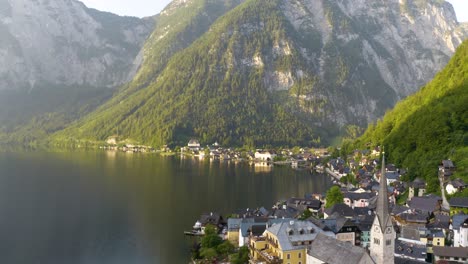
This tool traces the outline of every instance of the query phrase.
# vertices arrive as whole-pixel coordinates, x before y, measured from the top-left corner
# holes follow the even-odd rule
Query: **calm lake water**
[[[38,152],[0,152],[0,263],[29,264],[53,264],[57,263],[104,264],[188,263],[190,252],[191,239],[184,237],[183,230],[189,230],[201,213],[215,211],[225,214],[244,208],[270,207],[275,202],[292,196],[301,197],[306,193],[325,192],[331,185],[330,179],[322,175],[313,175],[306,171],[295,171],[287,167],[275,167],[271,171],[256,168],[247,164],[237,164],[225,162],[202,162],[188,158],[108,152],[70,152],[60,153]]]

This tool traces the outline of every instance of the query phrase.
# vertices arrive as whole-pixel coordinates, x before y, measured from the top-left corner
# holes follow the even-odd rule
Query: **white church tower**
[[[380,186],[377,203],[376,212],[371,231],[370,251],[370,255],[376,264],[394,264],[394,254],[396,233],[395,233],[389,213],[387,189],[386,171],[385,164],[385,156],[382,157],[382,170],[380,180]]]

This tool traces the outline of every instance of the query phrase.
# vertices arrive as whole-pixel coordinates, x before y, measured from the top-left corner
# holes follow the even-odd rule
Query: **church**
[[[380,184],[377,203],[376,213],[371,230],[370,251],[370,255],[374,262],[380,264],[394,264],[394,255],[396,234],[392,224],[392,221],[389,213],[388,194],[385,166],[385,156],[382,157],[382,170],[380,180]]]

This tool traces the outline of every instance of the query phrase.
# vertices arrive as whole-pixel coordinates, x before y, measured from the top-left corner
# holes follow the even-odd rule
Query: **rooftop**
[[[450,199],[449,203],[451,207],[457,207],[468,208],[468,197],[455,197]]]
[[[433,249],[434,255],[439,256],[453,257],[464,258],[468,258],[468,249],[463,247],[444,247],[434,246]]]
[[[318,234],[324,232],[324,231],[310,221],[296,221],[293,220],[289,221],[284,221],[280,223],[274,225],[266,230],[277,237],[279,245],[283,251],[288,251],[303,248],[306,246],[304,245],[298,245],[297,242],[310,241],[314,240]]]
[[[308,251],[308,255],[312,256],[320,260],[325,263],[333,264],[352,263],[359,263],[361,264],[368,263],[370,264],[374,262],[372,260],[364,248],[359,247],[355,246],[350,243],[337,240],[333,237],[328,236],[320,232],[312,243]]]

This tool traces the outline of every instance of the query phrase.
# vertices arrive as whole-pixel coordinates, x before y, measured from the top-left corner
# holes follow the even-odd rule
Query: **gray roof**
[[[258,230],[262,227],[264,232],[266,228],[266,227],[271,225],[275,223],[284,222],[282,221],[287,221],[290,219],[275,219],[261,218],[258,217],[254,218],[248,218],[242,219],[242,221],[240,224],[240,231],[243,237],[247,237],[252,230]]]
[[[439,205],[439,200],[441,200],[441,198],[437,196],[423,196],[421,197],[413,197],[409,203],[410,208],[419,209],[426,211],[432,212],[436,211]]]
[[[416,188],[425,188],[426,184],[426,183],[423,179],[419,178],[416,178],[414,181],[409,184],[411,187]]]
[[[468,219],[468,215],[466,215],[462,213],[462,214],[453,215],[452,220],[452,228],[455,229],[459,229],[460,226]]]
[[[347,198],[354,200],[367,199],[369,199],[375,196],[377,194],[370,192],[357,193],[353,192],[346,192],[345,194],[344,192],[344,197]]]
[[[336,204],[329,208],[325,209],[325,211],[327,214],[328,215],[334,215],[332,214],[337,213],[341,216],[348,217],[352,217],[354,216],[354,212],[352,208],[345,204]]]
[[[416,240],[411,240],[402,238],[398,238],[400,239],[395,240],[395,255],[397,255],[400,257],[404,257],[416,260],[425,260],[427,252],[426,244]]]
[[[395,257],[394,259],[394,263],[397,264],[419,264],[424,263],[428,264],[427,263],[426,261],[422,261],[416,260],[400,257]]]
[[[239,230],[241,222],[242,222],[242,219],[238,218],[229,218],[228,221],[228,231],[230,231]]]
[[[399,173],[395,171],[393,172],[386,172],[385,174],[387,179],[396,180],[399,178]]]
[[[310,221],[299,221],[291,220],[289,221],[284,221],[280,223],[274,225],[266,230],[271,233],[277,237],[279,245],[283,251],[287,251],[299,249],[307,247],[304,245],[298,245],[295,243],[306,241],[312,241],[316,238],[317,234],[324,232],[324,231]]]
[[[445,168],[455,168],[455,167],[452,161],[450,160],[444,160],[443,159],[442,164]]]
[[[334,264],[350,263],[363,264],[369,264],[374,263],[369,255],[364,248],[352,245],[351,243],[340,241],[334,238],[321,233],[317,235],[316,239],[312,243],[308,250],[307,254],[316,258],[325,263]]]
[[[468,208],[468,197],[455,197],[451,199],[450,199],[449,203],[451,207],[457,207]]]
[[[468,249],[463,247],[447,247],[433,246],[433,249],[434,255],[439,256],[455,257],[462,258],[468,258]]]
[[[449,229],[450,221],[450,216],[446,215],[438,214],[435,216],[434,222],[431,223],[427,225],[430,228],[436,228],[445,229]]]

